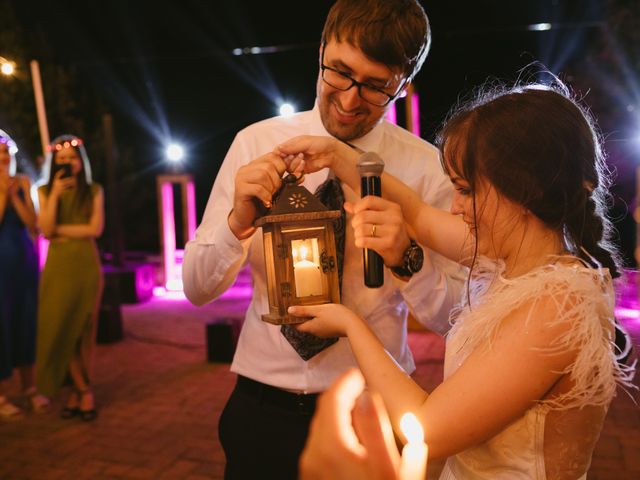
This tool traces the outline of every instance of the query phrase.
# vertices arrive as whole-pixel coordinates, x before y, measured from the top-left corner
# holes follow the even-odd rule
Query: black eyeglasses
[[[376,106],[384,107],[397,97],[408,79],[404,79],[400,86],[397,90],[395,94],[391,95],[379,88],[366,83],[358,82],[346,73],[328,66],[324,64],[325,43],[323,47],[321,59],[321,68],[323,81],[332,87],[344,92],[355,86],[357,87],[359,96],[365,101]]]

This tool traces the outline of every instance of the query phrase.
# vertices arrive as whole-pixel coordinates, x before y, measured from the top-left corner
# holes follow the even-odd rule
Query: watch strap
[[[401,277],[410,277],[420,269],[414,271],[411,267],[411,263],[410,259],[412,250],[417,249],[415,248],[421,249],[420,245],[419,245],[412,239],[410,239],[410,243],[403,255],[403,264],[399,266],[395,266],[390,268],[393,273]]]

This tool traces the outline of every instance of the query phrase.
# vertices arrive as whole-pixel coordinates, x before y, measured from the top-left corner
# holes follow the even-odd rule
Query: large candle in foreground
[[[400,468],[400,476],[401,480],[425,480],[426,476],[427,466],[428,448],[424,440],[424,433],[422,427],[414,414],[410,413],[406,413],[401,417],[400,426],[402,432],[407,439],[407,444],[403,447]]]
[[[322,277],[319,265],[306,259],[308,251],[306,247],[302,246],[299,253],[301,258],[302,259],[294,264],[294,271],[296,291],[296,297],[304,297],[314,295],[322,295]]]

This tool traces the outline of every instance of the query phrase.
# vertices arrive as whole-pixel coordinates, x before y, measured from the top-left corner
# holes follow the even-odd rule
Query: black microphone
[[[384,162],[376,153],[370,152],[366,152],[360,156],[357,164],[361,180],[361,196],[364,197],[368,195],[381,196],[381,177],[384,167]],[[384,279],[384,265],[382,257],[376,252],[370,249],[363,250],[364,278],[364,282],[367,287],[372,288],[377,288],[383,285]],[[372,229],[372,234],[375,235],[375,224]]]

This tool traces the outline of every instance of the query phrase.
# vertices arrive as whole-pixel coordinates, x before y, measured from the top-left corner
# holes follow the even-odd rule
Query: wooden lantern
[[[303,322],[304,318],[288,316],[287,310],[290,305],[314,305],[328,303],[340,303],[340,298],[334,227],[334,222],[342,213],[338,210],[329,210],[307,189],[297,184],[297,178],[291,174],[284,179],[282,188],[274,197],[271,209],[255,221],[254,225],[262,228],[270,313],[262,315],[262,320],[274,324],[290,324]]]

